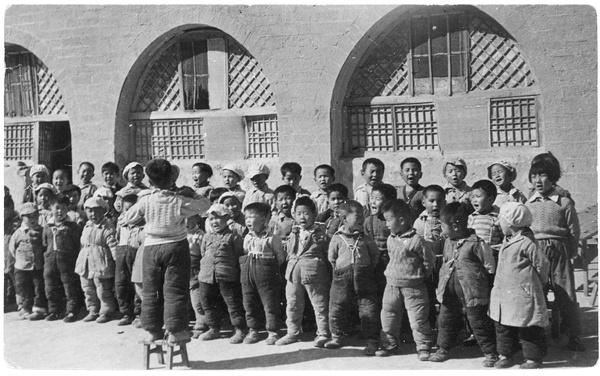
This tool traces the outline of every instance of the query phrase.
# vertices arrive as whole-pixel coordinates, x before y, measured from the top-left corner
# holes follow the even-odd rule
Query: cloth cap
[[[123,170],[123,177],[127,182],[128,180],[128,172],[133,168],[138,166],[142,168],[143,170],[143,165],[138,162],[130,162]]]
[[[64,187],[62,192],[65,193],[74,191],[79,193],[81,196],[81,188],[78,186],[73,184],[69,184]]]
[[[492,177],[491,170],[494,165],[499,165],[505,168],[509,173],[510,182],[512,182],[516,179],[517,175],[517,171],[516,170],[510,163],[503,160],[499,160],[494,162],[487,167],[488,173],[488,178],[492,180]]]
[[[37,173],[44,173],[48,176],[50,175],[49,171],[45,165],[41,164],[37,164],[32,166],[29,172],[30,177]]]
[[[257,175],[261,174],[265,174],[268,176],[270,175],[270,171],[268,167],[261,163],[257,163],[259,164],[255,164],[251,165],[248,171],[248,178],[251,179]]]
[[[108,205],[106,201],[100,197],[90,197],[92,198],[87,199],[84,204],[84,209],[92,208],[96,208],[98,207],[102,208],[106,211],[108,211]]]
[[[503,217],[509,225],[517,227],[527,227],[531,225],[533,220],[533,216],[530,210],[524,205],[520,203],[514,202],[507,202],[501,206],[499,215],[502,219]]]
[[[452,159],[446,160],[443,166],[443,174],[445,175],[446,170],[446,166],[449,164],[451,164],[455,166],[462,166],[464,169],[466,175],[467,173],[467,166],[465,161],[461,158],[456,158]]]
[[[28,203],[24,203],[19,210],[19,214],[23,216],[24,215],[29,215],[34,213],[38,213],[38,210],[35,204],[30,202],[26,202]]]
[[[214,204],[207,210],[207,215],[212,213],[217,215],[218,216],[222,217],[223,216],[229,216],[230,212],[225,205],[221,204]]]
[[[224,193],[219,197],[218,203],[221,204],[223,204],[226,198],[233,197],[237,199],[239,203],[240,200],[236,194],[233,192],[229,191]],[[241,202],[240,203],[241,205]]]
[[[52,184],[48,183],[42,183],[36,187],[34,191],[36,194],[42,189],[46,189],[50,190],[55,196],[57,194],[57,190],[56,189]]]
[[[100,187],[94,192],[93,197],[97,197],[102,198],[106,197],[107,198],[114,198],[114,195],[111,189],[107,187]]]
[[[244,178],[244,173],[243,171],[239,166],[231,164],[226,164],[228,165],[223,166],[222,170],[228,170],[233,172],[239,176],[240,180],[243,180]]]

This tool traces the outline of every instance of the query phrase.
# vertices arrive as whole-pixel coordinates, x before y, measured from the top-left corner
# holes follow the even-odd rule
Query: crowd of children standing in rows
[[[234,329],[230,343],[257,343],[260,339],[259,331],[266,328],[268,345],[285,345],[300,341],[305,313],[311,306],[316,324],[315,347],[339,348],[358,322],[366,342],[365,355],[390,356],[398,353],[401,327],[410,325],[419,359],[443,363],[457,342],[463,324],[485,354],[484,367],[510,368],[520,340],[525,360],[521,368],[539,368],[547,351],[544,328],[549,324],[544,293],[552,288],[569,334],[568,349],[583,352],[571,259],[577,248],[579,225],[571,194],[556,184],[561,176],[560,164],[550,152],[535,156],[528,173],[532,188],[528,196],[513,186],[517,171],[508,161],[497,161],[488,166],[488,178],[466,185],[467,165],[463,159],[445,161],[442,172],[447,181],[446,185],[421,186],[422,164],[414,157],[401,161],[401,175],[406,185],[399,188],[383,183],[384,164],[376,158],[365,159],[360,173],[364,183],[357,187],[351,201],[347,187],[335,181],[335,171],[330,165],[320,165],[313,171],[318,190],[311,194],[300,186],[302,167],[292,161],[281,166],[282,185],[273,190],[266,183],[271,171],[262,164],[252,165],[246,173],[235,165],[225,165],[221,172],[225,187],[211,187],[212,167],[198,162],[192,168],[193,187],[176,187],[179,168],[162,159],[153,159],[145,167],[135,161],[124,167],[125,188],[118,184],[120,168],[110,161],[102,166],[103,185],[98,188],[90,182],[96,170],[90,162],[79,164],[80,185],[68,184],[68,172],[59,168],[51,177],[45,165],[35,165],[30,169],[31,185],[27,187],[17,216],[10,194],[5,190],[5,275],[15,284],[20,315],[23,319],[74,322],[84,302],[88,312],[83,321],[107,322],[119,316],[119,325],[137,324],[148,332],[147,342],[165,338],[172,343],[189,338],[189,305],[195,314],[194,337],[203,340],[217,339],[227,313]],[[253,186],[244,192],[238,183],[247,175]],[[288,332],[279,337],[283,315]],[[146,176],[151,188],[141,183]]]

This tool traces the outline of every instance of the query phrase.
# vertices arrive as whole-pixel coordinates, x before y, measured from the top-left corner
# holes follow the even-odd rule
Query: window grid
[[[22,123],[18,124],[4,124],[4,156],[6,160],[18,160],[22,161],[33,160],[33,152],[34,146],[33,137],[34,123]]]
[[[265,116],[254,116],[245,118],[247,134],[247,156],[250,158],[273,158],[279,156],[279,145],[278,122],[277,115],[267,115]]]
[[[436,149],[438,145],[437,124],[435,109],[433,104],[419,104],[417,105],[411,105],[395,106],[395,117],[397,133],[397,141],[396,150],[431,150]]]
[[[522,97],[518,98],[512,98],[490,99],[490,139],[492,147],[519,146],[538,146],[538,129],[536,97]]]

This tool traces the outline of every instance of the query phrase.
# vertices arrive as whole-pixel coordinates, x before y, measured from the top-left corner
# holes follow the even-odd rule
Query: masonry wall
[[[37,55],[53,72],[63,94],[73,137],[73,164],[88,159],[98,167],[108,160],[114,159],[123,167],[127,161],[127,117],[123,110],[151,50],[175,29],[186,25],[209,26],[220,29],[241,43],[260,63],[271,84],[276,103],[280,134],[280,159],[264,160],[275,173],[283,162],[298,161],[304,168],[303,187],[313,190],[312,169],[320,163],[331,163],[338,169],[338,181],[354,186],[362,183],[351,176],[358,176],[362,159],[346,158],[342,152],[341,124],[336,114],[340,107],[340,92],[348,61],[360,57],[360,45],[385,23],[409,10],[413,6],[369,5],[327,6],[294,6],[272,5],[250,6],[195,5],[57,6],[20,5],[7,8],[5,16],[5,41],[20,45]],[[486,124],[468,124],[469,114],[482,110],[481,104],[467,100],[459,106],[454,103],[447,109],[453,116],[440,132],[441,150],[414,154],[423,161],[425,169],[424,183],[441,183],[442,158],[459,155],[469,162],[469,183],[485,176],[485,166],[500,157],[516,162],[519,172],[518,186],[525,188],[527,167],[532,156],[550,149],[563,164],[564,175],[559,184],[571,191],[580,209],[595,203],[597,194],[597,25],[595,9],[588,6],[479,6],[514,36],[534,73],[540,92],[542,141],[539,148],[491,149],[481,142],[465,141],[465,138],[485,132]],[[399,162],[407,153],[374,154],[388,165],[385,180],[400,185]],[[194,161],[177,163],[182,169],[181,184],[191,184],[189,171]],[[218,170],[226,160],[216,159],[206,160]],[[279,174],[273,173],[268,184],[273,187],[279,185]],[[14,181],[16,174],[4,174],[7,182]],[[239,163],[247,167],[253,160],[244,160]],[[220,185],[222,181],[216,176],[213,184]],[[95,181],[100,184],[98,171]]]

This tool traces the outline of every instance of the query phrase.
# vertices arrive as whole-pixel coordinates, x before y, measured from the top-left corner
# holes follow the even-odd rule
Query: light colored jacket
[[[78,256],[75,267],[75,272],[82,277],[90,279],[95,278],[109,278],[114,277],[115,269],[115,264],[114,257],[117,245],[116,231],[112,224],[104,218],[102,222],[96,225],[89,220],[83,230],[81,238],[81,250]]]

